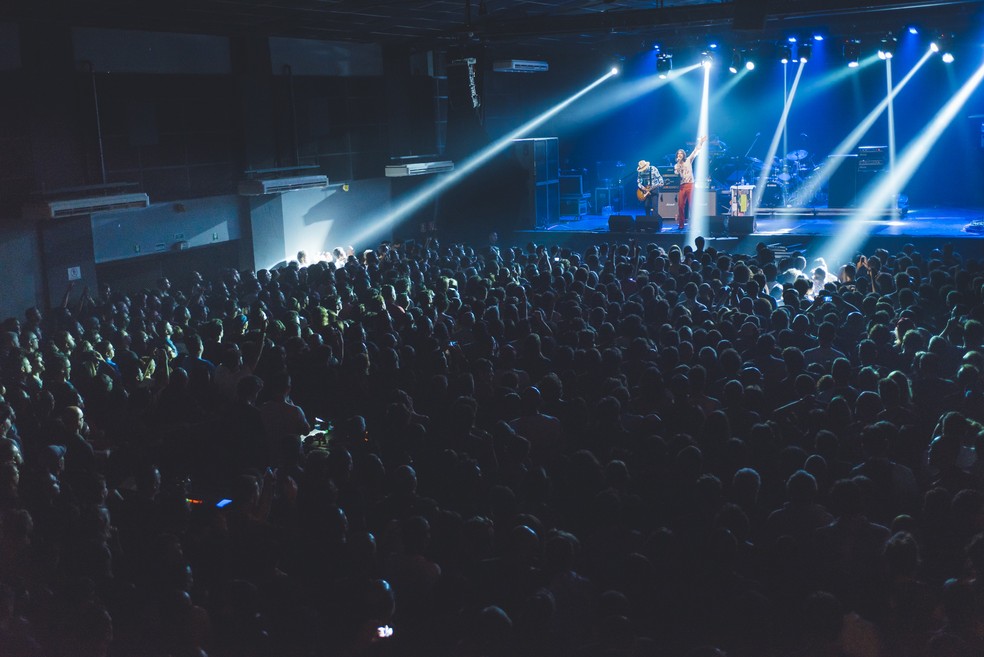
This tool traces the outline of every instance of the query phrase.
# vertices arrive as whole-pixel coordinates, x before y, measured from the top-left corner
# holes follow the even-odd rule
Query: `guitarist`
[[[644,207],[647,216],[653,216],[657,211],[658,188],[663,186],[664,182],[663,178],[656,166],[651,165],[651,163],[643,159],[639,161],[637,169],[637,197]]]

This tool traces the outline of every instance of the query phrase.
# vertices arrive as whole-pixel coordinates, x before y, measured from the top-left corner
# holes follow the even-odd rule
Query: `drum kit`
[[[782,207],[790,205],[799,190],[818,170],[808,151],[800,149],[791,151],[783,157],[774,157],[769,170],[769,176],[761,193],[761,207]],[[747,156],[736,156],[716,155],[712,151],[710,171],[713,183],[725,187],[748,183],[757,184],[762,172],[765,168],[765,162],[758,158]],[[813,204],[817,199],[805,199],[806,204]],[[796,199],[798,204],[805,201]]]

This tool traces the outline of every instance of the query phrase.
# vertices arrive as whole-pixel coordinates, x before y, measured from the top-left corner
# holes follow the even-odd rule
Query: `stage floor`
[[[969,209],[959,208],[919,208],[910,210],[903,217],[863,220],[869,227],[869,233],[872,237],[885,236],[931,237],[940,238],[980,238],[984,235],[966,231],[967,226],[976,221],[984,222],[984,208]],[[809,236],[833,236],[849,221],[856,221],[847,210],[770,208],[761,210],[756,220],[756,229],[753,235],[764,237],[788,235]],[[607,215],[584,215],[580,218],[562,217],[560,221],[536,232],[609,232]],[[674,221],[664,221],[662,234],[679,234]],[[637,216],[640,212],[623,212]]]
[[[974,222],[984,222],[984,208],[912,208],[903,216],[877,218],[863,221],[867,224],[866,236],[858,247],[859,252],[869,252],[879,247],[898,253],[907,242],[924,251],[955,242],[959,251],[967,257],[984,259],[984,235],[966,229]],[[762,210],[756,220],[756,231],[748,235],[705,234],[709,243],[733,252],[754,252],[756,244],[765,243],[771,247],[805,252],[820,251],[835,240],[847,221],[862,221],[852,217],[851,210],[819,208],[812,209],[771,208]],[[658,244],[666,248],[674,244],[682,245],[689,242],[690,236],[686,230],[678,231],[673,221],[664,221],[662,232],[640,230],[625,232],[609,231],[607,215],[584,215],[579,218],[570,217],[542,229],[513,231],[514,238],[520,243],[531,242],[583,248],[600,241],[637,239]],[[635,210],[621,213],[639,216],[642,212]]]

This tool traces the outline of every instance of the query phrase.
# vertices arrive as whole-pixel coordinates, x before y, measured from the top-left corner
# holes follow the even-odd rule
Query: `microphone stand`
[[[749,154],[757,142],[757,140],[761,134],[761,132],[758,132],[750,145],[743,156],[746,158],[750,155]]]

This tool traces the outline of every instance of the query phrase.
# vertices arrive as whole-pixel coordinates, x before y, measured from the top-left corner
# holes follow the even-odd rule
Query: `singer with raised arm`
[[[683,229],[691,209],[694,184],[693,161],[706,140],[706,136],[702,136],[697,141],[693,150],[688,156],[683,148],[677,151],[674,172],[680,176],[680,187],[678,195],[677,212],[677,222],[679,231]]]
[[[658,211],[656,204],[657,194],[658,188],[663,187],[664,181],[657,167],[644,159],[639,161],[637,168],[637,198],[643,205],[647,217],[652,216]]]

